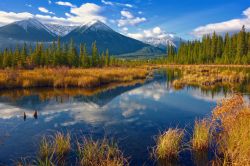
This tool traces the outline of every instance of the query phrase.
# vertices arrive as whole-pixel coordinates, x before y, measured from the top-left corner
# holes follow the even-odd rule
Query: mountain
[[[93,21],[88,24],[84,25],[83,25],[75,29],[69,33],[69,34],[62,38],[62,41],[66,42],[72,39],[74,40],[76,44],[85,43],[89,51],[91,47],[91,45],[94,41],[97,44],[99,51],[104,51],[108,48],[110,53],[113,54],[118,55],[122,54],[135,52],[146,47],[150,47],[151,46],[135,39],[133,39],[116,32],[109,27],[103,23],[99,21]]]
[[[56,36],[52,31],[43,24],[37,20],[35,19],[26,19],[28,20],[19,21],[9,24],[0,28],[0,37],[2,38],[14,40],[23,41],[39,41],[43,42],[48,41],[52,41]]]
[[[167,46],[167,45],[171,45],[177,47],[179,47],[180,43],[182,40],[182,39],[172,34],[167,34],[167,35],[161,38],[154,37],[146,38],[143,42],[151,45],[165,50]]]
[[[151,46],[147,46],[149,47],[143,47],[142,49],[135,51],[137,52],[128,53],[120,55],[118,56],[125,58],[135,58],[133,57],[140,58],[151,57],[162,56],[166,51],[167,50],[163,50],[167,48],[162,49],[157,47]]]
[[[79,47],[80,43],[86,44],[87,49],[90,53],[92,43],[96,42],[99,52],[105,51],[109,49],[110,54],[116,55],[136,53],[140,54],[151,55],[162,53],[162,49],[157,48],[145,43],[129,37],[123,35],[115,31],[109,27],[105,24],[99,21],[93,21],[87,24],[80,26],[76,27],[72,26],[67,26],[48,24],[44,24],[39,21],[35,19],[26,19],[28,20],[19,21],[9,24],[0,28],[0,49],[2,50],[5,48],[15,48],[17,44],[18,46],[25,42],[34,46],[36,42],[43,42],[45,47],[49,45],[52,41],[56,41],[60,36],[62,43],[69,43],[70,40],[73,39],[77,47]]]
[[[65,36],[73,30],[77,28],[77,26],[67,26],[55,24],[45,24],[46,27],[54,34],[61,37]]]

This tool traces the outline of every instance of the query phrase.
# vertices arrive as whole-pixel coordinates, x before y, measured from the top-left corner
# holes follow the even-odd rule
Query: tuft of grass
[[[49,157],[47,156],[50,156],[53,152],[52,144],[50,140],[48,138],[44,137],[43,137],[40,143],[39,148],[38,154],[39,158],[44,159]]]
[[[231,98],[223,101],[216,107],[213,113],[213,118],[219,122],[216,127],[221,130],[217,134],[216,141],[218,145],[218,150],[224,157],[224,159],[220,159],[225,163],[231,165],[249,165],[250,163],[250,133],[250,108],[244,102],[243,96],[236,95]]]
[[[36,161],[35,160],[36,165],[41,166],[54,166],[59,164],[60,165],[64,165],[64,160],[67,154],[70,152],[71,148],[71,142],[70,144],[71,139],[70,135],[68,132],[65,136],[63,133],[59,132],[58,131],[55,135],[48,137],[43,137],[40,143],[38,154]]]
[[[127,160],[123,155],[121,151],[119,150],[117,145],[112,142],[110,142],[106,139],[95,141],[91,139],[84,138],[82,143],[77,142],[77,148],[79,163],[80,166],[124,166],[129,165]]]
[[[162,134],[163,135],[158,136],[155,149],[154,148],[154,153],[155,157],[159,160],[171,159],[172,158],[177,158],[179,153],[181,149],[181,143],[184,136],[184,130],[180,129],[172,129],[170,128],[169,130]]]
[[[37,158],[36,162],[35,160],[35,165],[40,166],[56,166],[57,164],[57,162],[55,162],[54,156],[52,153],[51,155],[44,157],[46,158],[40,159],[42,158]]]
[[[68,132],[65,136],[63,133],[59,132],[57,132],[54,137],[54,146],[56,147],[54,147],[56,155],[60,156],[64,156],[70,152],[71,148],[71,142],[70,144],[71,139],[70,135]]]
[[[199,151],[208,150],[209,146],[210,138],[210,122],[206,119],[202,119],[204,120],[196,120],[195,123],[193,132],[192,143],[192,149],[196,151]]]
[[[30,160],[29,158],[21,158],[20,160],[16,161],[15,161],[14,165],[17,166],[33,166],[34,165]]]

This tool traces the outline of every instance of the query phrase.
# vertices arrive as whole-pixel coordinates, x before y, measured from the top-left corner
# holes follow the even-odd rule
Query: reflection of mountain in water
[[[126,86],[122,86],[114,88],[110,88],[103,91],[100,91],[91,95],[83,95],[86,93],[80,89],[67,89],[67,93],[64,93],[64,89],[61,89],[61,91],[59,94],[60,89],[49,89],[39,90],[35,89],[31,90],[16,90],[15,94],[19,93],[20,94],[24,94],[19,96],[11,95],[5,95],[9,92],[5,92],[0,98],[0,103],[6,103],[10,105],[25,109],[41,109],[48,105],[52,103],[56,103],[77,102],[94,103],[100,106],[104,106],[105,105],[111,101],[116,97],[126,92],[139,87],[143,84],[139,83],[135,83],[137,84]],[[43,93],[46,93],[47,96],[43,98]],[[27,94],[29,95],[25,95],[25,93]]]

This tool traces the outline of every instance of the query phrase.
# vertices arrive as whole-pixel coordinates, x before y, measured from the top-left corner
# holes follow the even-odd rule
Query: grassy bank
[[[236,71],[238,70],[233,70],[230,68],[211,67],[201,66],[180,66],[176,68],[178,68],[182,71],[182,75],[180,79],[175,80],[173,83],[174,87],[178,89],[184,87],[185,85],[189,85],[200,86],[204,88],[213,88],[217,86],[222,86],[233,87],[237,85],[242,83],[249,78],[249,74],[246,71],[242,70]]]
[[[93,88],[114,83],[124,83],[139,79],[145,79],[149,73],[147,69],[143,68],[106,68],[98,69],[100,68],[82,69],[57,68],[59,69],[45,69],[23,70],[0,70],[0,89],[21,88],[47,87],[60,88],[78,87],[81,88]]]

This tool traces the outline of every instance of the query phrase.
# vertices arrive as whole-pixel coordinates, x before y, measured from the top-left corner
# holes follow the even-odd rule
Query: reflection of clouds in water
[[[127,95],[123,95],[113,102],[104,106],[99,106],[98,104],[91,102],[76,102],[72,101],[67,103],[51,103],[38,112],[38,116],[42,116],[45,118],[40,118],[46,123],[52,122],[57,119],[62,118],[61,120],[55,122],[55,127],[62,126],[69,126],[74,125],[80,122],[83,122],[91,124],[102,124],[107,125],[121,123],[132,122],[138,120],[132,115],[138,115],[142,114],[141,110],[145,110],[147,106],[140,104],[133,101]],[[23,116],[23,112],[26,112],[27,116],[33,116],[34,110],[30,111],[6,104],[0,104],[0,119],[20,118]],[[61,117],[65,114],[67,119]]]
[[[159,101],[160,100],[162,96],[166,95],[166,93],[168,93],[173,92],[167,88],[166,85],[167,84],[161,84],[157,82],[154,82],[154,83],[147,85],[137,89],[133,90],[128,93],[130,95],[136,95],[143,96],[145,98],[150,98],[156,101]]]
[[[134,115],[134,113],[135,115],[137,111],[145,110],[146,108],[146,106],[135,102],[134,101],[124,100],[121,99],[120,102],[120,109],[123,111],[122,114],[125,118],[128,118]],[[140,112],[137,113],[141,114]]]
[[[188,93],[193,97],[197,99],[202,100],[209,102],[217,102],[222,100],[223,99],[224,99],[232,97],[233,93],[228,93],[226,94],[222,92],[224,91],[217,92],[213,94],[211,91],[205,92],[203,92],[200,88],[196,88],[189,91],[188,89]],[[245,102],[249,103],[250,101],[248,95],[243,95]]]
[[[89,123],[92,123],[103,122],[108,120],[108,116],[104,116],[103,113],[107,108],[106,106],[102,107],[94,103],[85,103],[78,102],[74,103],[66,103],[58,105],[50,105],[46,107],[45,107],[43,111],[41,111],[41,115],[45,115],[47,116],[46,119],[50,118],[52,119],[54,118],[54,114],[58,113],[62,113],[64,112],[68,113],[72,119],[74,120],[65,122],[62,125],[64,126],[77,124],[75,123],[82,121]]]
[[[33,117],[33,112],[25,110],[24,109],[12,106],[9,106],[11,105],[1,103],[0,106],[0,118],[3,119],[10,119],[15,117],[19,117],[23,116],[23,113],[26,112],[27,116],[28,116],[32,115]]]
[[[225,96],[225,95],[222,91],[215,94],[214,94],[211,92],[210,91],[205,93],[206,92],[204,92],[199,88],[192,88],[192,90],[187,90],[188,94],[189,94],[193,97],[197,99],[209,102],[216,102],[221,100],[225,98],[225,97],[229,97],[231,95]]]

